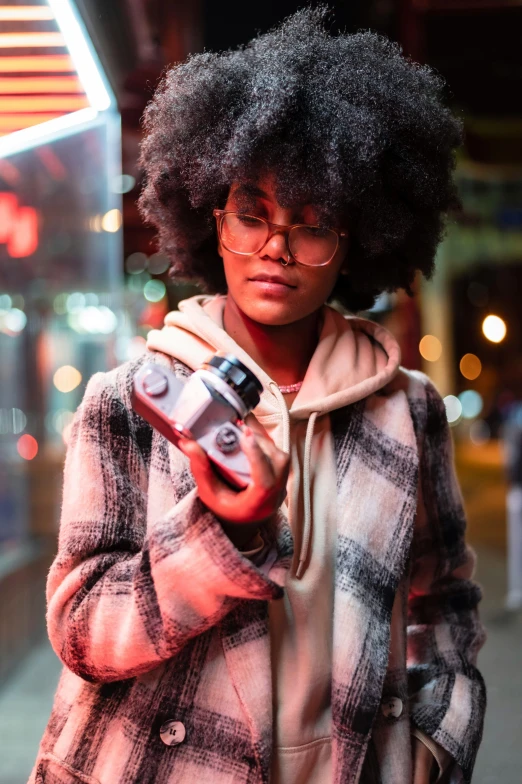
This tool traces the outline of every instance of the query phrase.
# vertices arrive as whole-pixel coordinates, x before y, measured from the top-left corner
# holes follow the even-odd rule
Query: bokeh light
[[[449,395],[444,397],[443,401],[446,408],[446,414],[448,423],[453,424],[457,423],[462,415],[462,405],[460,401],[455,395]]]
[[[112,233],[118,232],[122,225],[122,215],[120,209],[112,209],[103,215],[101,222],[102,229],[107,232]]]
[[[28,434],[25,434],[19,438],[17,444],[17,451],[22,458],[26,460],[32,460],[38,454],[38,443],[34,437]]]
[[[79,311],[85,307],[86,303],[85,295],[80,292],[74,292],[67,296],[66,303],[66,309],[68,313],[74,313]]]
[[[146,269],[147,265],[147,254],[140,252],[135,252],[128,256],[125,262],[125,269],[128,274],[134,275],[138,274],[142,272]]]
[[[0,435],[4,435],[9,433],[18,434],[24,431],[27,424],[27,416],[20,408],[12,408],[10,409],[0,409]]]
[[[479,376],[482,370],[482,364],[479,358],[475,355],[471,353],[466,353],[461,359],[459,366],[461,374],[468,380],[474,380]]]
[[[482,331],[486,338],[492,342],[497,343],[501,342],[505,337],[507,330],[505,322],[499,317],[495,315],[488,315],[484,320],[482,326]]]
[[[472,443],[477,446],[481,446],[489,440],[491,432],[488,424],[483,420],[476,420],[471,426],[469,432],[469,437]]]
[[[5,331],[14,335],[20,333],[25,327],[27,323],[27,318],[25,313],[21,310],[17,308],[12,308],[2,313],[1,318],[2,323],[1,328]]]
[[[150,274],[145,271],[140,272],[142,273],[130,275],[132,276],[127,279],[127,284],[128,288],[132,293],[137,294],[143,294],[144,286],[151,278]]]
[[[475,390],[466,390],[459,394],[458,398],[462,407],[462,416],[468,419],[472,419],[479,416],[483,408],[483,400],[481,395]]]
[[[166,292],[166,287],[164,283],[160,280],[153,279],[149,281],[145,284],[143,292],[146,299],[151,302],[158,302],[165,296]]]
[[[122,174],[117,176],[113,178],[112,185],[112,192],[122,194],[130,192],[134,187],[136,183],[136,180],[134,176],[126,174]]]
[[[151,255],[148,260],[148,268],[150,273],[155,275],[159,275],[163,273],[168,269],[170,265],[170,261],[168,257],[163,254],[158,252]]]
[[[72,428],[72,422],[68,423],[63,429],[61,433],[63,441],[66,446],[68,445],[70,440]]]
[[[419,344],[419,351],[422,357],[427,361],[434,362],[438,360],[442,353],[442,345],[439,339],[432,335],[425,335],[421,340]]]
[[[57,315],[65,315],[67,312],[67,302],[68,298],[68,294],[63,292],[57,295],[56,295],[53,301],[53,309]]]
[[[63,393],[67,393],[73,390],[81,383],[82,379],[81,373],[77,369],[70,365],[64,365],[56,371],[53,377],[53,382],[58,391]]]
[[[63,434],[64,429],[71,424],[74,417],[74,413],[68,409],[60,409],[54,413],[52,417],[52,422],[54,430],[59,434]]]

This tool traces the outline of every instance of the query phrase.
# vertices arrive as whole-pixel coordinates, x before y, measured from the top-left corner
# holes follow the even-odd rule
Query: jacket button
[[[399,718],[403,711],[403,703],[401,699],[397,697],[391,697],[384,700],[381,704],[381,710],[384,716],[387,717]]]
[[[181,722],[173,720],[165,721],[160,728],[160,736],[162,741],[168,746],[176,745],[182,742],[185,738],[186,733],[184,725]]]

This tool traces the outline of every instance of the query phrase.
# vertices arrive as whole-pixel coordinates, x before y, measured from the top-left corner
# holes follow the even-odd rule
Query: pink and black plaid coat
[[[172,362],[162,354],[149,355],[91,379],[74,423],[65,466],[64,498],[58,552],[48,577],[48,629],[52,645],[64,664],[50,717],[29,782],[35,784],[268,784],[271,755],[272,705],[267,603],[280,598],[294,543],[282,511],[274,528],[265,532],[273,547],[267,561],[259,568],[236,550],[211,512],[199,500],[187,459],[130,409],[131,378],[143,361]],[[476,655],[485,637],[476,612],[481,590],[471,580],[475,557],[465,543],[465,516],[453,465],[452,444],[441,397],[424,374],[402,369],[385,388],[330,415],[336,450],[338,511],[332,678],[334,784],[353,784],[369,780],[386,784],[408,784],[411,779],[411,726],[416,726],[448,750],[457,762],[450,775],[451,783],[469,782],[481,737],[485,705],[485,686],[476,666]],[[392,697],[400,699],[405,707],[400,716],[386,715],[380,706]],[[172,720],[184,740],[167,746],[164,724]],[[186,377],[189,368],[173,361],[175,372]]]

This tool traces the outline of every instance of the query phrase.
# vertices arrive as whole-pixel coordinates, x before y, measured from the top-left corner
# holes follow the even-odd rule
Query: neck
[[[279,386],[294,384],[302,380],[318,342],[320,318],[319,310],[300,320],[287,325],[266,325],[253,320],[240,310],[229,294],[226,300],[223,317],[225,330]]]

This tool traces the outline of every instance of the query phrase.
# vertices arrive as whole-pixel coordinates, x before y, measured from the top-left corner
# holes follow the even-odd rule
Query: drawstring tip
[[[298,565],[297,568],[295,576],[298,580],[301,578],[304,571],[304,560],[301,560]]]

